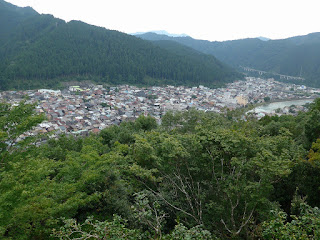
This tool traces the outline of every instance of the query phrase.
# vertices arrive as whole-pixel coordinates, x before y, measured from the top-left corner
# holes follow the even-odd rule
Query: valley
[[[58,1],[0,0],[0,240],[77,240],[84,239],[137,240],[237,240],[320,239],[320,33],[311,31],[318,30],[318,14],[312,3],[257,1],[168,1],[88,1],[78,0]],[[205,36],[202,41],[189,36]],[[165,30],[149,32],[144,31],[157,28]]]
[[[194,87],[190,88],[182,86],[176,87],[172,86],[140,88],[128,85],[108,86],[89,84],[81,86],[70,86],[62,91],[56,90],[45,89],[21,91],[8,91],[0,92],[0,98],[11,104],[16,105],[25,98],[30,99],[25,102],[37,105],[36,109],[38,113],[45,113],[47,121],[43,122],[32,131],[24,134],[22,138],[39,134],[51,132],[54,138],[61,134],[74,134],[87,135],[91,132],[98,133],[103,129],[112,125],[118,125],[122,122],[127,121],[133,121],[141,115],[154,117],[160,125],[162,117],[169,111],[186,111],[190,109],[207,112],[223,113],[227,110],[234,110],[240,108],[272,101],[272,102],[287,101],[291,99],[303,99],[307,98],[311,101],[318,96],[320,90],[299,85],[281,83],[271,79],[267,80],[258,78],[248,78],[244,81],[239,81],[229,84],[224,88],[211,89],[203,86]],[[291,112],[285,112],[279,111],[277,115],[287,114],[293,114],[299,111],[306,111],[306,108],[291,109]],[[271,115],[276,115],[274,111],[269,111],[257,110],[259,119],[266,114]]]

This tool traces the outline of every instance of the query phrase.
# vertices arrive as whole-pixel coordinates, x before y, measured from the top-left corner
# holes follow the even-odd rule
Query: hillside
[[[120,32],[90,25],[77,21],[65,22],[50,15],[41,15],[37,14],[20,22],[6,42],[0,45],[0,89],[47,87],[57,87],[60,81],[71,80],[92,80],[117,84],[127,83],[132,84],[154,84],[197,85],[201,84],[213,87],[242,77],[242,75],[227,67],[214,58],[205,56],[202,52],[197,54],[203,57],[195,59],[190,53],[179,54],[172,49],[168,49]],[[13,13],[8,16],[7,22],[14,21]]]
[[[17,26],[22,22],[29,18],[30,17],[37,15],[38,13],[31,8],[30,7],[22,8],[13,5],[2,0],[0,0],[0,27],[1,31],[0,38],[0,43],[7,40],[11,33],[15,31]]]
[[[213,42],[202,40],[197,40],[190,37],[170,37],[163,35],[158,35],[154,33],[146,33],[138,36],[143,39],[152,41],[165,40],[171,40],[195,49],[203,53],[213,55],[221,61],[234,67],[244,66],[266,71],[287,75],[296,76],[300,76],[306,79],[305,84],[313,86],[320,86],[320,67],[318,63],[320,62],[320,33],[314,33],[303,36],[299,36],[286,39],[263,41],[258,38],[245,39],[220,42]]]
[[[153,43],[158,46],[173,53],[186,59],[190,58],[191,59],[196,63],[200,65],[205,69],[206,68],[210,69],[211,73],[211,74],[215,75],[218,79],[230,79],[234,77],[239,76],[241,75],[237,75],[232,68],[218,60],[214,56],[210,55],[204,54],[194,49],[178,43],[171,41],[154,41]],[[192,72],[188,73],[192,75]],[[189,71],[191,70],[189,67]],[[188,70],[187,68],[186,71]]]

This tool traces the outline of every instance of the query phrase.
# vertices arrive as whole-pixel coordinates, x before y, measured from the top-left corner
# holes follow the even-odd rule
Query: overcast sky
[[[19,6],[30,6],[40,13],[48,13],[67,21],[74,20],[81,20],[87,23],[127,33],[144,32],[154,30],[165,30],[169,32],[178,34],[183,33],[197,39],[203,39],[213,41],[220,41],[262,36],[274,39],[278,39],[307,34],[313,32],[320,32],[320,27],[319,0],[5,0]]]

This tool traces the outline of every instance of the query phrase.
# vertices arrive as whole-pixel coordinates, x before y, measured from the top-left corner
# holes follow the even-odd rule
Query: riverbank
[[[261,105],[260,105],[249,111],[246,113],[253,113],[260,117],[262,117],[269,114],[275,114],[277,110],[280,115],[285,114],[298,112],[296,111],[303,111],[304,109],[303,105],[313,102],[315,98],[308,98],[306,99],[301,99],[278,101],[268,103]],[[291,106],[296,106],[292,109]]]
[[[293,98],[287,99],[289,98],[283,99],[277,99],[273,101],[272,100],[268,102],[263,103],[260,105],[264,105],[274,103],[282,102],[291,101],[306,100],[313,100],[319,97],[320,97],[320,96],[317,97],[313,95],[312,96],[308,98],[304,97],[306,98]]]

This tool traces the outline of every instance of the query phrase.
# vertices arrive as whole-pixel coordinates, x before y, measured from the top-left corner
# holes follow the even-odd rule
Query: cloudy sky
[[[274,39],[278,39],[307,34],[313,32],[320,32],[320,19],[319,8],[320,4],[319,0],[199,0],[5,0],[19,6],[30,6],[40,13],[48,13],[67,21],[74,20],[81,20],[87,23],[127,33],[144,32],[154,30],[165,30],[169,32],[178,34],[183,33],[187,34],[196,39],[203,39],[213,41],[220,41],[262,36]]]

